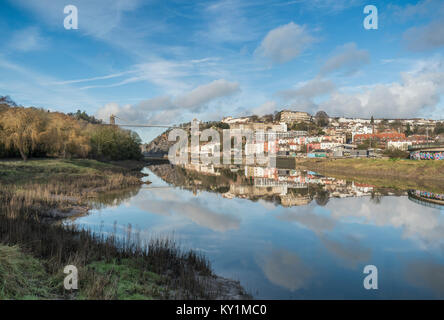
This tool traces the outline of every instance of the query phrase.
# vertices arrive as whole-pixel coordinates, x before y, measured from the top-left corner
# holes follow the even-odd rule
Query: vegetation
[[[113,126],[102,125],[97,119],[79,111],[75,114],[68,115],[58,112],[51,112],[41,109],[20,107],[9,101],[0,105],[0,158],[15,157],[19,156],[25,161],[30,157],[82,158],[89,158],[105,160],[141,159],[142,155],[139,146],[141,141],[136,133]]]
[[[370,148],[377,148],[378,146],[378,145],[377,141],[369,139],[366,139],[360,144],[356,147],[360,150],[366,150]]]
[[[15,161],[4,161],[0,163],[0,299],[147,299],[180,298],[189,299],[218,297],[220,292],[213,282],[213,274],[207,260],[195,252],[182,250],[172,238],[160,238],[142,243],[138,234],[129,225],[125,236],[118,236],[114,233],[107,236],[54,223],[41,223],[48,219],[48,213],[53,212],[51,221],[56,221],[74,208],[99,203],[117,204],[124,199],[109,191],[130,187],[137,191],[141,184],[139,175],[117,166],[92,160],[32,160],[27,162]],[[79,291],[69,292],[63,288],[63,268],[71,263],[79,269]]]
[[[384,155],[392,159],[408,159],[409,157],[409,152],[405,151],[395,148],[388,148],[383,151],[383,153]]]
[[[444,122],[438,122],[435,127],[434,132],[435,135],[443,134],[444,132]]]
[[[318,111],[315,116],[315,123],[320,127],[326,127],[329,123],[329,118],[328,114],[324,111]]]
[[[419,161],[393,158],[389,160],[381,159],[337,159],[333,160],[329,159],[305,159],[296,162],[296,165],[330,176],[338,178],[348,178],[360,182],[371,183],[379,186],[399,189],[403,190],[410,189],[421,189],[436,192],[444,192],[444,161]]]
[[[30,255],[22,252],[18,246],[10,246],[0,245],[0,282],[2,285],[0,293],[0,300],[11,299],[26,299],[51,298],[50,277],[46,271],[45,267],[41,262]]]
[[[88,115],[84,110],[83,112],[79,110],[78,109],[76,113],[68,113],[68,115],[76,119],[77,120],[83,120],[89,123],[96,124],[102,124],[103,122],[102,120],[98,119],[97,119],[93,116]]]
[[[404,132],[406,136],[407,137],[413,134],[413,132],[409,123],[407,123],[406,128],[406,130]]]

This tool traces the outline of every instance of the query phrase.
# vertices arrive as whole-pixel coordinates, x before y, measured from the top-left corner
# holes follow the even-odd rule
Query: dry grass
[[[0,170],[5,169],[0,180],[0,244],[8,246],[18,246],[27,256],[31,271],[22,276],[19,269],[10,268],[3,274],[10,274],[17,277],[10,284],[17,288],[26,280],[38,276],[33,274],[37,269],[45,273],[48,280],[46,295],[29,292],[16,292],[0,282],[0,291],[6,292],[4,298],[21,298],[29,294],[36,297],[47,297],[93,299],[159,299],[184,298],[191,299],[214,298],[218,292],[208,291],[212,271],[206,258],[192,251],[184,251],[174,240],[167,238],[153,240],[145,244],[140,243],[138,235],[132,233],[130,228],[123,239],[113,235],[109,237],[52,223],[43,223],[39,222],[50,209],[66,210],[73,206],[91,204],[92,199],[98,201],[115,201],[106,197],[111,191],[129,187],[132,193],[141,184],[139,176],[122,169],[89,161],[79,163],[62,161],[58,167],[56,161],[30,163],[1,162]],[[82,275],[83,285],[76,295],[63,290],[63,267],[69,264],[76,265]],[[14,255],[10,255],[6,258],[12,260],[1,265],[16,265]],[[18,177],[17,183],[12,183],[12,176]],[[27,172],[28,180],[20,170]],[[39,268],[32,267],[37,260]],[[43,176],[41,170],[46,172]]]
[[[395,188],[404,190],[409,189],[422,189],[437,192],[444,192],[444,161],[423,161],[392,159],[388,160],[384,159],[338,159],[334,160],[330,159],[307,159],[309,160],[297,161],[296,165],[327,175],[342,178],[371,183],[379,186]]]

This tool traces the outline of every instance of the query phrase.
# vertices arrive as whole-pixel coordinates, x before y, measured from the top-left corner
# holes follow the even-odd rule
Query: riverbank
[[[102,195],[115,191],[127,190],[128,195],[137,191],[143,183],[141,179],[144,175],[138,170],[131,170],[126,167],[126,162],[123,167],[115,163],[106,163],[93,160],[80,159],[72,160],[39,159],[25,162],[21,161],[0,161],[0,191],[2,195],[4,210],[10,214],[30,207],[35,219],[42,222],[49,222],[85,214],[96,205],[105,201]],[[138,164],[143,168],[143,163]]]
[[[444,192],[444,161],[421,161],[397,159],[296,159],[296,167],[311,170],[329,176],[351,180],[358,182],[366,183],[381,187],[393,188],[401,190],[413,189],[417,189],[435,192]]]
[[[93,207],[118,203],[137,193],[143,183],[140,169],[146,165],[142,162],[105,163],[92,160],[34,160],[26,162],[16,161],[0,161],[0,285],[1,299],[211,299],[225,298],[230,299],[249,298],[238,282],[215,276],[206,258],[192,251],[184,250],[172,239],[155,239],[143,244],[133,240],[139,236],[130,227],[124,239],[113,234],[106,237],[64,226],[57,222],[68,217],[85,214]],[[73,293],[63,289],[64,266],[73,264],[79,269],[79,289]]]

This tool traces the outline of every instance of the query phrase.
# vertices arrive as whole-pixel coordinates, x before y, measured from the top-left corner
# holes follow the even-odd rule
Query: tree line
[[[83,158],[91,158],[101,160],[121,160],[132,159],[139,160],[142,156],[140,148],[141,140],[137,133],[114,126],[107,125],[81,111],[71,114],[66,114],[59,112],[52,112],[39,108],[18,106],[8,98],[0,97],[0,158],[20,157],[25,161],[31,157]]]

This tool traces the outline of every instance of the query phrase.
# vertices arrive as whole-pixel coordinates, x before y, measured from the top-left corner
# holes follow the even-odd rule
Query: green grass
[[[358,181],[371,183],[381,187],[392,187],[398,189],[418,189],[437,192],[444,192],[444,161],[423,161],[393,158],[395,159],[344,159],[308,160],[296,162],[297,164],[323,174],[335,177]]]
[[[23,252],[16,246],[10,246],[0,245],[0,300],[9,299],[46,299],[53,298],[52,290],[50,285],[51,277],[46,271],[42,262]]]
[[[132,259],[114,259],[110,261],[95,261],[79,269],[79,291],[74,294],[73,299],[97,299],[144,300],[158,299],[164,296],[167,291],[163,285],[164,278],[153,272],[141,269]],[[12,246],[0,245],[0,300],[31,300],[64,298],[61,286],[65,275],[61,272],[52,275],[47,272],[43,263],[29,255],[22,252],[18,246]]]
[[[80,176],[92,174],[97,174],[104,170],[108,170],[117,171],[122,169],[114,165],[93,160],[82,159],[72,160],[48,159],[43,160],[17,161],[0,161],[0,181],[7,183],[23,183],[32,181],[35,182],[44,182],[51,178],[59,176]]]
[[[165,294],[165,289],[162,287],[163,279],[160,275],[150,271],[141,269],[132,259],[121,259],[120,261],[114,260],[110,262],[102,261],[93,262],[86,266],[87,273],[95,277],[95,281],[87,281],[87,286],[81,288],[78,299],[95,299],[97,294],[100,297],[107,297],[111,299],[128,300],[146,300],[157,299],[161,297]]]

